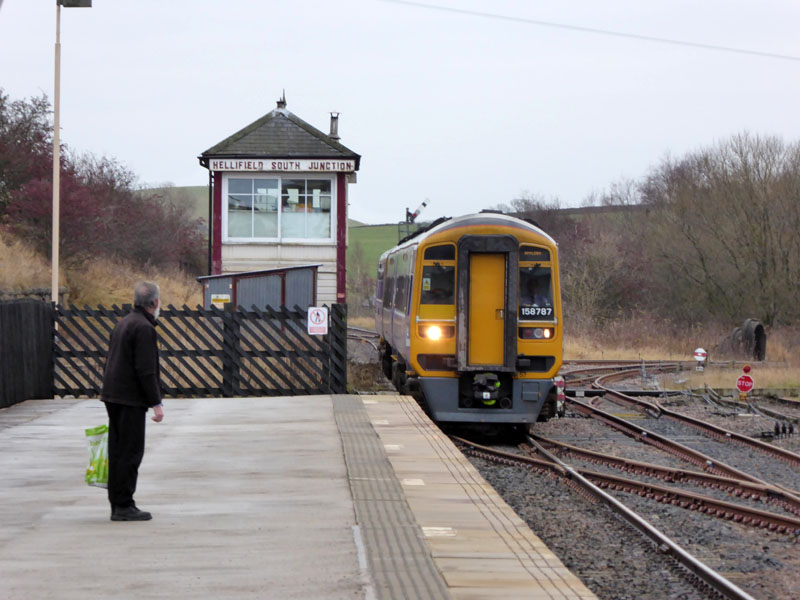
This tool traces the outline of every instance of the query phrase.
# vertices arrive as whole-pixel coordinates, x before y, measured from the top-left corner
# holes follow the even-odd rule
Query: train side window
[[[406,314],[408,306],[408,278],[405,274],[398,277],[397,282],[394,301],[395,310]]]
[[[451,244],[446,244],[444,245],[440,245],[428,247],[425,251],[424,256],[424,260],[455,260],[455,247]]]
[[[451,305],[455,304],[455,265],[442,265],[439,263],[434,263],[436,264],[423,266],[422,275],[421,295],[420,304],[447,305]]]
[[[384,283],[385,267],[384,263],[379,262],[377,275],[376,286],[376,293],[375,297],[382,300],[383,296],[383,287]]]
[[[394,291],[394,278],[390,276],[385,279],[383,293],[383,308],[391,308]]]

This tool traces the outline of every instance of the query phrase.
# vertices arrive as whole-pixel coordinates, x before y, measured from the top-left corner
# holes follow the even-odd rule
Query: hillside
[[[365,225],[355,226],[351,224],[349,228],[349,241],[347,254],[348,268],[353,265],[359,250],[363,258],[364,266],[369,274],[376,270],[379,257],[385,251],[397,244],[398,240],[398,228],[397,224],[379,225]]]

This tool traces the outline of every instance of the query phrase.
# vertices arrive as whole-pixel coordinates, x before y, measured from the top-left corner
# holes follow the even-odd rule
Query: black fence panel
[[[52,339],[53,331],[53,317],[52,308],[49,303],[35,300],[14,300],[0,303],[0,408],[4,408],[16,403],[35,398],[50,398],[52,393],[53,367]]]
[[[157,328],[161,361],[161,383],[164,396],[266,396],[335,393],[346,392],[346,308],[343,304],[330,306],[331,324],[329,335],[319,336],[307,334],[307,311],[300,308],[273,307],[245,309],[241,307],[234,309],[170,307],[161,310]],[[57,336],[55,346],[54,395],[99,396],[109,336],[116,322],[132,309],[127,305],[122,308],[56,307]]]
[[[347,304],[333,304],[330,310],[330,328],[328,336],[328,349],[330,356],[329,387],[332,393],[347,393]]]

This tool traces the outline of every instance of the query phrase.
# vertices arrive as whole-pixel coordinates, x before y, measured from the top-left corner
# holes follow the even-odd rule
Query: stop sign
[[[745,393],[749,392],[753,389],[754,385],[754,381],[752,377],[746,374],[744,374],[737,379],[736,386],[739,391]]]

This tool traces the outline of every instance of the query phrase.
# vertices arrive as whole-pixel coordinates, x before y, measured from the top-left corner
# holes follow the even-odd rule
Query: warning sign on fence
[[[310,335],[326,335],[328,332],[328,307],[309,307],[308,312],[308,319],[307,330]]]

